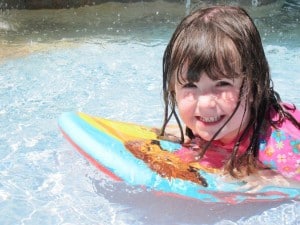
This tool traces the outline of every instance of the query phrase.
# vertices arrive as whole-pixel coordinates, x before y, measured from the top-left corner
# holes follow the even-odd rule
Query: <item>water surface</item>
[[[198,201],[161,196],[143,188],[130,187],[125,184],[112,181],[89,163],[64,140],[57,127],[57,118],[64,111],[80,111],[109,118],[156,126],[161,126],[163,111],[161,96],[161,63],[163,51],[176,25],[186,13],[185,3],[158,2],[120,3],[108,3],[96,6],[73,9],[28,11],[24,10],[11,10],[2,12],[0,40],[1,49],[0,83],[0,224],[129,224],[281,224],[300,224],[300,203],[292,200],[257,203],[245,203],[237,205],[221,204],[209,204]],[[284,9],[282,0],[276,3],[259,8],[246,6],[261,31],[276,90],[280,92],[284,100],[293,102],[300,108],[300,78],[299,11],[292,9]]]

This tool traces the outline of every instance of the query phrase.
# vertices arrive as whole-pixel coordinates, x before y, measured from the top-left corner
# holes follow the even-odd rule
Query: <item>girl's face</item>
[[[194,135],[198,135],[205,140],[209,141],[228,119],[234,111],[239,99],[239,94],[242,83],[242,78],[229,79],[225,78],[218,80],[212,80],[203,71],[198,82],[189,82],[184,78],[187,76],[183,76],[183,81],[179,82],[175,80],[175,89],[177,105],[181,118],[186,125],[188,127],[193,131]],[[241,133],[248,123],[250,117],[249,108],[244,109],[246,100],[242,98],[240,105],[234,115],[217,136],[215,139],[224,143],[230,143],[238,136],[239,128]]]

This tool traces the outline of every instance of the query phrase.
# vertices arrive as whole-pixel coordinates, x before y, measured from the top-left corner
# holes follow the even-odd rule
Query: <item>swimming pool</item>
[[[80,111],[104,117],[156,126],[161,125],[163,113],[161,95],[161,58],[168,39],[181,16],[185,14],[185,4],[154,2],[129,4],[109,3],[99,6],[75,9],[50,11],[44,10],[32,12],[24,11],[9,11],[4,19],[13,29],[1,32],[1,37],[4,55],[0,65],[0,98],[0,224],[122,224],[126,225],[155,224],[300,224],[300,203],[292,200],[278,202],[246,203],[238,205],[216,204],[205,204],[200,202],[157,195],[147,190],[111,181],[91,165],[63,139],[57,127],[57,118],[64,111]],[[299,15],[290,10],[288,14],[279,7],[279,3],[254,10],[250,8],[263,35],[267,56],[269,60],[276,89],[280,92],[284,100],[293,102],[300,108],[300,74]],[[151,5],[152,11],[146,12]]]

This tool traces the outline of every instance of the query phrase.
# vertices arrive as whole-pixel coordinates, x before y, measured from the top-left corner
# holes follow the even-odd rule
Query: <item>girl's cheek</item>
[[[195,96],[190,94],[186,94],[188,95],[182,95],[178,96],[177,100],[176,98],[178,108],[182,110],[183,111],[187,111],[195,105],[197,101],[196,100]]]
[[[188,102],[195,102],[197,99],[196,93],[195,91],[187,90],[183,90],[179,92],[177,96],[178,100],[177,98],[177,101]]]
[[[181,100],[177,102],[178,109],[181,111],[187,111],[188,109],[189,107],[190,109],[190,105],[189,101],[183,100]]]
[[[224,101],[230,103],[236,103],[238,99],[238,93],[237,93],[234,91],[227,91],[229,92],[224,92],[220,93],[220,98]]]

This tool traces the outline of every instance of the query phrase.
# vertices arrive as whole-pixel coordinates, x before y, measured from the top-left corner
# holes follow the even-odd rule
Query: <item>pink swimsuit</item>
[[[279,128],[269,127],[265,133],[261,134],[260,144],[259,151],[259,159],[263,164],[280,173],[284,176],[290,178],[300,181],[300,130],[293,125],[289,120],[285,120]],[[300,110],[290,111],[290,113],[299,121],[300,119]],[[273,120],[278,118],[277,114],[271,111],[271,117]]]

